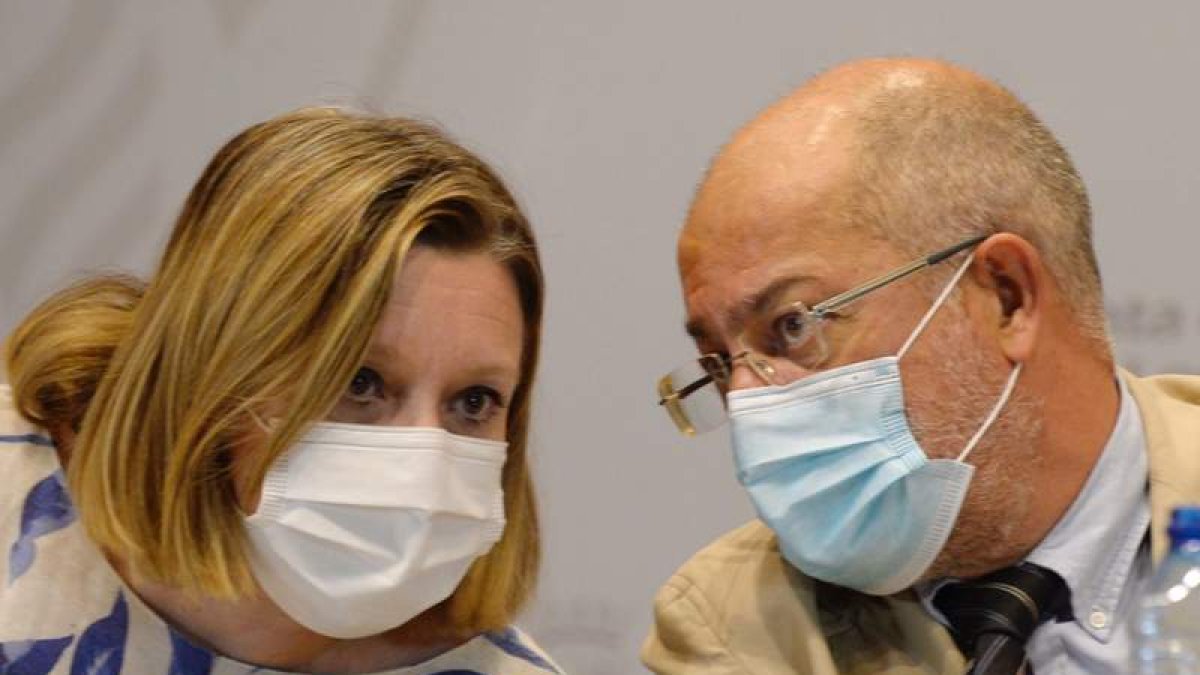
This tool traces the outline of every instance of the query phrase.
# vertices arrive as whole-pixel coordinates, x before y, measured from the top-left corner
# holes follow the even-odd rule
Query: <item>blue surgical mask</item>
[[[747,490],[760,518],[776,533],[783,557],[809,577],[876,595],[892,594],[913,585],[925,572],[942,549],[956,521],[975,469],[964,461],[1009,399],[1020,371],[1020,363],[1013,370],[993,410],[956,459],[930,459],[914,439],[906,416],[899,362],[945,301],[970,263],[969,259],[957,272],[897,354],[829,370],[784,386],[771,386],[730,392],[728,402],[738,479]]]

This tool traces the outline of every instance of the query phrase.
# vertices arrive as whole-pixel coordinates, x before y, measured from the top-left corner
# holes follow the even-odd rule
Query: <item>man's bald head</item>
[[[744,215],[758,204],[791,199],[798,213],[796,228],[820,224],[881,240],[914,257],[978,233],[1012,232],[1030,241],[1041,254],[1083,334],[1106,343],[1100,280],[1091,242],[1090,211],[1085,188],[1064,149],[1026,106],[1007,90],[969,71],[942,61],[922,59],[871,59],[847,63],[823,73],[772,106],[740,130],[715,159],[698,192],[680,244],[680,265],[685,274],[704,251],[731,239],[757,235],[752,231],[730,229],[723,214],[735,210]]]

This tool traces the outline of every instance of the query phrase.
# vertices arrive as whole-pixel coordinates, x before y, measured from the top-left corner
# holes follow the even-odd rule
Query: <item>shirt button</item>
[[[1104,629],[1108,624],[1109,618],[1107,614],[1101,611],[1093,611],[1089,616],[1089,623],[1092,628],[1097,629]]]

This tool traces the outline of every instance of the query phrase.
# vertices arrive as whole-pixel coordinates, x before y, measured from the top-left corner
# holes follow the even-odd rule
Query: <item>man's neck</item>
[[[1077,358],[1064,362],[1059,368],[1045,373],[1040,387],[1045,393],[1039,470],[1034,474],[1033,499],[1026,521],[1020,529],[1023,534],[1018,559],[1023,558],[1046,537],[1078,497],[1109,440],[1117,422],[1120,404],[1120,392],[1114,365],[1111,361],[1098,359],[1083,361]]]

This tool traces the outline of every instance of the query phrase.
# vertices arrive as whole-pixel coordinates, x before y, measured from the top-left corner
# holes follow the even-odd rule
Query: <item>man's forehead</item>
[[[822,98],[797,105],[791,103],[769,110],[741,130],[715,160],[698,191],[679,241],[678,260],[691,328],[714,332],[720,316],[726,323],[745,314],[784,279],[803,279],[810,283],[829,276],[831,261],[844,259],[859,231],[847,221],[846,196],[853,187],[850,130],[839,102]]]
[[[723,249],[755,248],[765,244],[773,247],[802,233],[822,221],[839,218],[841,197],[852,187],[850,150],[845,130],[821,114],[812,119],[769,114],[747,126],[716,158],[695,196],[680,241],[680,263],[684,263],[697,252],[694,248],[718,246]]]
[[[710,237],[749,228],[764,236],[764,231],[780,220],[800,221],[811,219],[815,212],[828,207],[829,198],[848,187],[849,164],[844,157],[835,157],[829,152],[805,154],[776,147],[769,150],[757,150],[719,159],[698,190],[688,215],[685,231],[701,232]]]
[[[789,190],[785,184],[759,183],[712,190],[699,197],[680,236],[678,251],[679,268],[685,282],[696,268],[716,268],[722,276],[734,269],[751,273],[783,255],[819,258],[837,254],[842,239],[852,234],[846,226],[845,217],[834,204],[837,200],[831,190],[819,195],[815,191]]]
[[[686,289],[694,281],[716,286],[730,285],[741,286],[758,281],[773,271],[782,274],[813,274],[825,268],[827,262],[844,257],[846,253],[861,249],[866,232],[848,223],[843,216],[810,205],[798,204],[794,208],[762,209],[752,213],[715,212],[726,217],[700,219],[694,213],[681,235],[678,249],[680,272]]]

